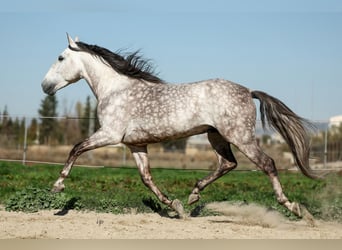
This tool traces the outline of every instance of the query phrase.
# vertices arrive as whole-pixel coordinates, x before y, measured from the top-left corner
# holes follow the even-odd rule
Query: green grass
[[[139,212],[147,212],[168,210],[166,206],[159,203],[152,193],[143,184],[136,168],[125,167],[119,168],[90,168],[74,167],[70,176],[65,181],[66,188],[64,192],[59,194],[51,194],[49,190],[59,175],[62,166],[23,166],[19,164],[0,162],[0,203],[10,210],[33,212],[43,209],[78,209],[117,213],[124,213],[133,209]],[[260,172],[245,172],[233,171],[215,182],[201,192],[201,200],[195,205],[191,206],[185,205],[185,211],[190,212],[196,208],[200,208],[209,202],[234,201],[259,204],[279,211],[293,220],[295,217],[284,208],[278,204],[267,176]],[[306,206],[309,211],[317,218],[342,220],[341,178],[333,174],[323,181],[311,180],[300,174],[292,173],[281,173],[280,178],[285,192],[290,200],[296,201]],[[196,181],[209,174],[209,171],[198,170],[152,169],[152,175],[157,186],[171,199],[177,198],[186,204],[188,197]],[[209,211],[201,210],[201,215],[206,215]]]

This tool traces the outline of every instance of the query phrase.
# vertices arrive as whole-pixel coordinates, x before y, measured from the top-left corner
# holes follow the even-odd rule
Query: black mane
[[[119,54],[112,52],[109,50],[96,45],[89,45],[85,43],[81,42],[76,42],[79,48],[79,51],[84,51],[89,53],[95,56],[97,56],[104,60],[104,62],[111,66],[117,72],[130,77],[141,80],[144,80],[155,83],[164,83],[164,81],[155,75],[152,67],[147,60],[145,60],[139,55],[139,51],[134,52],[130,54],[125,57]],[[70,49],[75,50],[75,49],[69,46]]]

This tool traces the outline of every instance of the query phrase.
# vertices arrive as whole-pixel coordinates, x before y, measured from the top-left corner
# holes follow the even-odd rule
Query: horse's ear
[[[69,47],[73,48],[77,48],[78,46],[77,45],[69,35],[67,32],[67,37],[69,45]]]

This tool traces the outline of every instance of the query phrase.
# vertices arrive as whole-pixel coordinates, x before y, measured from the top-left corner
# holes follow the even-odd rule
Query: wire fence
[[[74,144],[81,141],[96,130],[95,126],[96,118],[66,117],[17,117],[0,115],[0,161],[19,162],[25,165],[32,164],[49,164],[62,165]],[[216,158],[205,135],[191,137],[182,143],[175,143],[166,148],[164,144],[154,144],[149,147],[150,158],[154,166],[163,167],[170,167],[190,169],[210,169],[216,166]],[[311,154],[311,165],[320,168],[342,168],[342,127],[340,123],[333,124],[328,121],[313,121],[317,128],[312,135]],[[76,164],[82,166],[93,166],[91,167],[134,165],[134,160],[124,144],[119,144],[87,152],[80,156]],[[258,140],[267,153],[283,166],[287,168],[293,167],[294,162],[288,149],[279,135],[270,131],[263,131],[259,120],[257,122],[256,131]],[[251,164],[236,151],[238,162],[245,166]]]

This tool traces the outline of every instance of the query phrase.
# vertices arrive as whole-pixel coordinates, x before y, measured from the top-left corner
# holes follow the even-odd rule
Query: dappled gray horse
[[[273,159],[266,155],[258,145],[255,136],[256,110],[253,98],[259,99],[260,103],[261,117],[263,125],[267,122],[282,135],[292,151],[296,163],[305,176],[313,178],[317,177],[309,167],[309,138],[306,131],[308,123],[294,113],[279,100],[263,92],[255,91],[229,81],[221,79],[214,79],[186,84],[168,84],[154,75],[149,64],[136,53],[124,57],[99,46],[91,45],[78,41],[74,41],[68,36],[69,46],[59,55],[58,59],[48,71],[42,83],[42,87],[45,93],[53,95],[60,89],[81,79],[85,79],[99,102],[97,109],[100,128],[91,136],[73,147],[61,173],[53,188],[53,192],[61,192],[64,188],[63,180],[68,176],[75,161],[83,152],[108,145],[123,143],[129,147],[137,164],[143,183],[157,196],[160,201],[175,210],[180,217],[184,216],[183,206],[179,200],[171,200],[159,190],[151,178],[147,149],[147,144],[190,136],[196,134],[207,133],[209,140],[218,157],[218,166],[216,170],[201,180],[197,182],[189,197],[188,203],[192,204],[200,200],[200,191],[217,179],[235,168],[237,163],[231,149],[230,144],[234,145],[263,171],[268,175],[273,186],[278,202],[300,217],[301,211],[298,203],[290,202],[283,192],[278,176]]]

